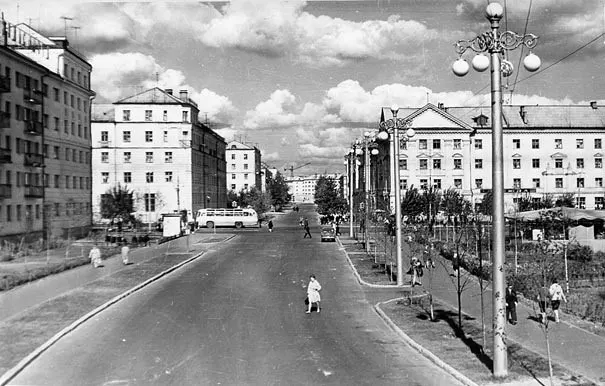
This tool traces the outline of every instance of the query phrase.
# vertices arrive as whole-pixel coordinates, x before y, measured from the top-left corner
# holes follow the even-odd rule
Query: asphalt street
[[[311,211],[284,215],[274,220],[275,230],[270,234],[266,228],[241,230],[224,246],[208,252],[198,260],[146,287],[92,318],[46,351],[15,378],[11,384],[20,385],[296,385],[321,384],[348,385],[457,385],[457,381],[404,343],[373,310],[372,305],[390,293],[363,288],[356,281],[338,244],[319,242],[319,228]],[[305,314],[306,287],[310,273],[315,274],[323,287],[321,313]],[[309,215],[313,239],[303,239],[303,230],[297,225],[298,215]]]

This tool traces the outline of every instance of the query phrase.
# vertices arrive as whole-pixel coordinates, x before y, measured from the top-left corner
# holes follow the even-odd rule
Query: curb
[[[116,296],[88,313],[72,323],[56,334],[24,358],[15,366],[3,374],[0,378],[0,386],[6,385],[28,365],[63,337],[74,330],[79,326],[99,313],[107,308],[148,285],[158,280],[164,276],[201,257],[207,251],[202,251],[186,260],[160,273],[128,290],[123,293]]]
[[[426,349],[411,338],[388,317],[384,311],[380,308],[381,304],[387,304],[404,298],[396,298],[387,301],[378,303],[374,305],[374,309],[390,328],[394,330],[407,344],[448,373],[465,385],[470,386],[477,386],[479,385],[457,370],[442,360],[430,351]]]
[[[410,288],[411,286],[410,284],[396,285],[398,284],[388,285],[374,284],[364,281],[359,274],[353,263],[350,259],[349,256],[339,238],[336,238],[338,244],[340,248],[344,253],[348,263],[354,274],[356,278],[360,284],[371,288],[390,289],[394,288],[397,289],[406,288]]]

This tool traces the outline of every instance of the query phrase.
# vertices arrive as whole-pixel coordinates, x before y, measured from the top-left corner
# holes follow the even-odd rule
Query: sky
[[[235,139],[253,144],[261,150],[263,161],[286,174],[284,169],[309,164],[296,170],[295,175],[345,172],[344,156],[354,140],[368,130],[377,129],[382,106],[423,107],[427,102],[449,106],[483,106],[489,112],[489,71],[479,73],[472,70],[464,77],[454,76],[450,66],[458,57],[453,44],[460,39],[471,39],[489,30],[485,9],[490,0],[374,0],[370,1],[236,0],[229,2],[160,1],[96,2],[66,0],[24,1],[0,0],[0,9],[8,21],[26,23],[48,36],[67,35],[71,45],[84,54],[93,66],[92,87],[97,94],[95,103],[110,103],[153,87],[187,89],[200,108],[200,118],[228,141]],[[605,0],[564,1],[560,0],[501,1],[506,13],[500,29],[538,35],[538,45],[532,50],[542,61],[542,68],[534,73],[527,72],[520,61],[530,52],[521,47],[506,54],[516,69],[511,76],[503,79],[504,103],[537,105],[605,103]],[[463,57],[470,63],[474,54],[467,52]]]

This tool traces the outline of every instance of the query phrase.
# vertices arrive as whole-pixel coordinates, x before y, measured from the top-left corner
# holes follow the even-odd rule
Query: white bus
[[[206,227],[210,228],[219,227],[234,227],[238,228],[247,227],[259,227],[258,216],[254,209],[242,209],[238,208],[234,209],[229,209],[219,208],[217,209],[207,208],[198,210],[196,217],[196,221],[197,227]]]

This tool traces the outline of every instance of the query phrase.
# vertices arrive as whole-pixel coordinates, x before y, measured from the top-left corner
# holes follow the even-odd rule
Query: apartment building
[[[102,196],[119,184],[133,193],[137,218],[146,224],[157,221],[162,213],[186,210],[191,214],[202,208],[211,207],[225,207],[227,198],[225,184],[225,140],[198,120],[199,109],[196,103],[188,97],[188,90],[181,90],[178,95],[174,95],[172,89],[162,89],[155,87],[111,104],[93,104],[92,134],[93,212],[95,221],[99,221]]]
[[[17,239],[25,235],[30,240],[57,237],[77,237],[87,233],[92,223],[91,208],[90,118],[90,103],[95,94],[90,88],[90,76],[92,68],[85,57],[71,47],[65,37],[45,37],[25,24],[13,24],[5,20],[4,39],[0,45],[0,239]]]
[[[263,191],[263,183],[264,171],[261,165],[261,152],[257,147],[243,142],[232,140],[227,145],[226,155],[227,161],[227,190],[236,192],[246,191],[254,187]]]
[[[519,106],[503,105],[504,174],[505,212],[515,211],[514,203],[521,195],[528,194],[538,202],[546,193],[556,198],[564,194],[574,193],[577,208],[603,209],[605,193],[603,182],[605,175],[603,167],[605,131],[605,107],[594,102],[585,105]],[[412,186],[422,188],[433,186],[438,189],[456,188],[473,203],[481,202],[484,195],[492,186],[492,163],[491,114],[488,108],[474,107],[450,107],[428,104],[418,109],[399,109],[398,117],[411,121],[411,126],[415,131],[415,135],[407,141],[400,140],[400,186],[404,191]],[[372,158],[370,165],[377,192],[393,197],[390,180],[390,147],[388,142],[380,144],[379,155]],[[388,119],[391,115],[390,109],[384,108],[381,113]]]
[[[339,190],[343,180],[341,174],[315,174],[308,176],[292,176],[284,178],[289,188],[288,191],[292,198],[292,202],[299,203],[315,203],[315,188],[320,177],[330,178],[334,180],[336,184],[336,188]]]

